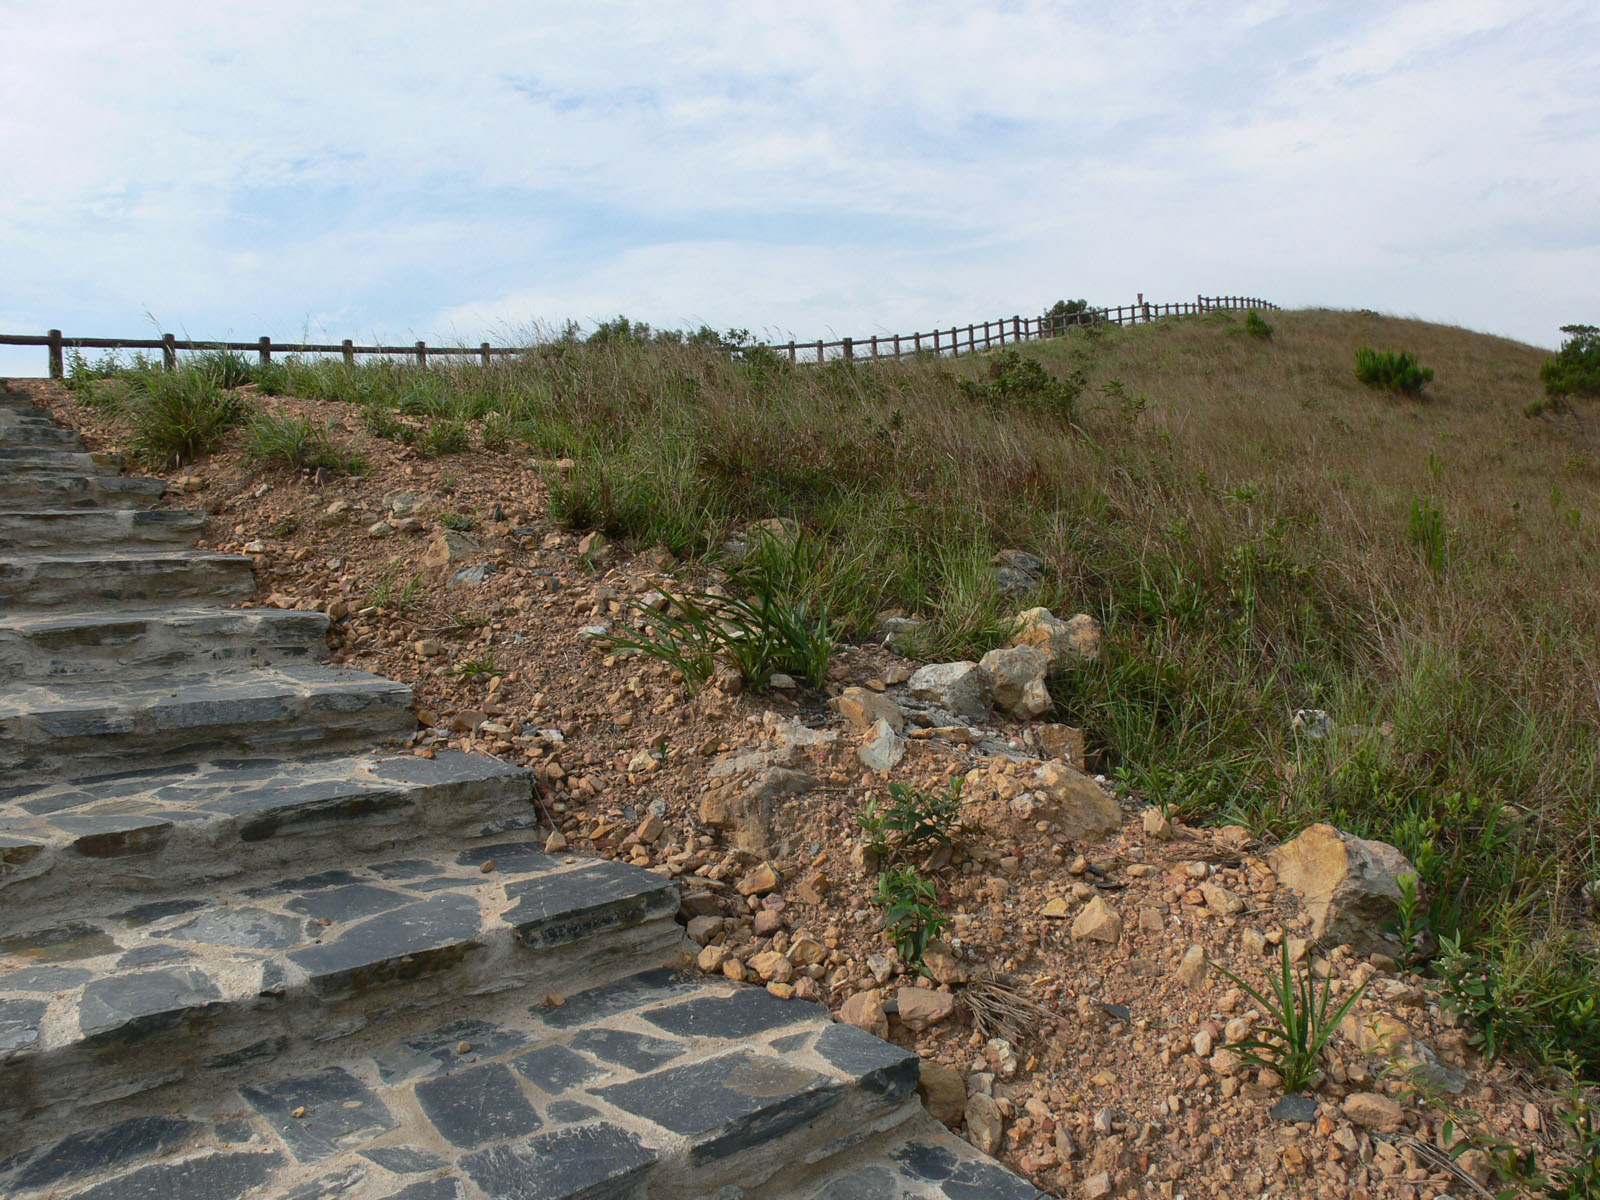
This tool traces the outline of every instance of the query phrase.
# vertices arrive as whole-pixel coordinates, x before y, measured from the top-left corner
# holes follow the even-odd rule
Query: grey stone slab
[[[294,1187],[275,1200],[330,1200],[347,1194],[365,1181],[369,1174],[369,1167],[363,1163],[354,1163],[330,1172],[307,1183]]]
[[[653,1071],[683,1056],[687,1047],[681,1042],[628,1031],[601,1027],[581,1030],[568,1041],[569,1048],[590,1055],[604,1063],[619,1066],[629,1071],[643,1073]]]
[[[217,1006],[222,994],[214,980],[198,967],[191,966],[106,976],[96,979],[84,988],[79,1005],[79,1028],[84,1037],[92,1041],[134,1040],[169,1031]]]
[[[345,1070],[333,1066],[317,1073],[278,1081],[258,1087],[241,1087],[241,1093],[279,1135],[298,1161],[305,1163],[321,1161],[337,1150],[356,1147],[395,1127],[396,1122],[388,1109],[374,1093]],[[302,1116],[296,1117],[294,1112],[304,1109]]]
[[[841,1099],[842,1090],[825,1076],[774,1058],[741,1051],[593,1090],[594,1096],[691,1140],[691,1160],[699,1164],[747,1149],[809,1122]]]
[[[461,1181],[450,1177],[442,1177],[414,1182],[408,1185],[393,1194],[388,1200],[459,1200],[465,1194]]]
[[[290,952],[288,958],[307,972],[314,990],[325,996],[388,982],[422,977],[454,966],[475,946],[484,918],[478,903],[469,895],[442,893],[400,907],[339,930],[329,941]]]
[[[460,852],[456,860],[458,865],[471,868],[480,868],[487,862],[493,861],[497,869],[521,873],[555,869],[559,863],[558,859],[545,853],[539,846],[529,842],[502,842],[493,844],[474,846]]]
[[[212,909],[191,920],[158,932],[152,936],[211,945],[260,950],[281,949],[304,944],[313,937],[304,918],[294,918],[244,905],[230,905]]]
[[[0,989],[11,991],[51,993],[79,986],[93,977],[93,972],[82,968],[68,967],[37,967],[15,971],[0,977]]]
[[[362,1152],[365,1157],[392,1173],[401,1175],[425,1173],[443,1168],[448,1164],[445,1159],[431,1152],[408,1146],[391,1146],[368,1149]]]
[[[920,1058],[916,1053],[894,1045],[849,1024],[835,1023],[823,1030],[816,1040],[814,1049],[831,1066],[855,1080],[857,1086],[869,1094],[897,1104],[907,1100],[915,1091],[920,1075]]]
[[[912,1179],[937,1184],[949,1200],[1048,1200],[1045,1196],[1028,1181],[1008,1171],[997,1163],[971,1152],[959,1153],[948,1145],[914,1140],[897,1149],[891,1156],[906,1176]]]
[[[55,962],[79,960],[114,952],[118,949],[117,943],[98,927],[86,922],[73,922],[51,928],[0,937],[0,954],[12,955],[38,962]]]
[[[206,901],[193,898],[175,898],[138,905],[116,914],[113,918],[129,928],[137,928],[153,924],[175,916],[198,911],[206,907]]]
[[[547,1025],[557,1029],[569,1029],[696,992],[699,986],[668,969],[658,969],[637,974],[612,984],[601,985],[568,997],[560,1007],[533,1010]]]
[[[414,1091],[418,1105],[445,1140],[462,1149],[473,1149],[490,1143],[530,1135],[543,1127],[543,1122],[520,1088],[513,1074],[504,1064],[494,1063],[470,1067],[417,1082]]]
[[[549,1096],[558,1096],[583,1083],[607,1075],[607,1069],[560,1045],[549,1045],[521,1054],[510,1060],[510,1066]]]
[[[658,1155],[622,1128],[604,1122],[567,1128],[463,1156],[459,1164],[488,1196],[501,1200],[632,1200],[656,1163]]]
[[[506,886],[507,897],[514,902],[503,918],[517,929],[524,943],[536,948],[555,946],[589,937],[605,930],[639,923],[653,916],[677,910],[679,890],[675,883],[642,869],[607,861],[597,861],[575,870],[540,876]]]
[[[394,909],[413,898],[404,893],[363,883],[354,883],[341,887],[309,892],[288,902],[287,908],[320,920],[342,923]]]
[[[281,1156],[271,1152],[220,1152],[179,1161],[150,1165],[115,1179],[101,1183],[75,1194],[73,1200],[236,1200],[267,1182],[281,1162]]]
[[[191,960],[195,957],[194,952],[179,946],[165,945],[144,945],[131,948],[117,960],[117,966],[124,969]]]
[[[40,1024],[48,1007],[45,1001],[25,999],[0,999],[0,1056],[7,1056],[34,1048],[40,1041]]]
[[[699,1036],[742,1040],[787,1027],[799,1022],[826,1019],[826,1012],[818,1006],[803,1001],[781,1000],[760,988],[745,988],[726,995],[699,995],[682,1003],[654,1010],[645,1014],[645,1019],[667,1032],[683,1037]]]
[[[206,1127],[202,1122],[170,1115],[136,1117],[116,1124],[72,1134],[50,1146],[22,1155],[0,1165],[0,1180],[9,1192],[49,1187],[70,1181],[140,1165],[138,1160],[168,1151],[199,1134]]]
[[[509,1028],[474,1019],[463,1019],[451,1022],[425,1034],[408,1038],[381,1049],[375,1056],[382,1081],[391,1085],[461,1067],[475,1055],[480,1058],[494,1057],[523,1049],[532,1043],[532,1035],[526,1031]]]
[[[890,1168],[880,1165],[870,1165],[849,1172],[826,1182],[807,1196],[807,1200],[894,1200],[913,1197],[904,1187],[902,1178]]]

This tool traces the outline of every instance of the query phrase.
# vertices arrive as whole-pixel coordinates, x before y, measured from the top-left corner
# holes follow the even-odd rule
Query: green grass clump
[[[1434,370],[1420,366],[1415,356],[1406,351],[1380,351],[1370,347],[1360,347],[1356,353],[1356,378],[1368,385],[1419,397],[1425,384],[1434,380]]]
[[[333,439],[328,425],[304,417],[264,414],[251,420],[248,431],[247,450],[258,461],[295,470],[325,468],[347,474],[360,474],[364,466],[360,456],[342,449]]]
[[[221,389],[232,390],[256,381],[257,369],[243,353],[223,349],[197,353],[190,358],[184,369],[208,375]]]
[[[139,459],[159,469],[175,468],[191,462],[217,446],[228,431],[245,421],[248,410],[243,400],[222,388],[204,371],[188,368],[171,372],[145,371],[131,377],[134,386],[125,410],[130,423],[130,445]]]

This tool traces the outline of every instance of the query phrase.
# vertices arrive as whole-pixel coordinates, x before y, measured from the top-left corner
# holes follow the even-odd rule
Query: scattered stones
[[[1401,893],[1397,878],[1417,871],[1396,848],[1385,843],[1357,838],[1326,824],[1316,824],[1272,852],[1268,859],[1280,882],[1301,894],[1311,919],[1311,938],[1326,944],[1349,944],[1359,953],[1399,954],[1403,949],[1388,927],[1398,922]]]
[[[886,696],[866,688],[850,687],[830,703],[857,732],[865,732],[881,721],[887,723],[894,733],[903,733],[905,728],[905,716],[899,705]]]

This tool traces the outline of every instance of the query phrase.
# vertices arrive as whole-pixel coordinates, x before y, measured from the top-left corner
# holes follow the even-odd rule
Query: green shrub
[[[903,962],[920,969],[928,942],[939,936],[950,923],[939,908],[937,890],[933,881],[922,878],[912,867],[881,872],[874,898],[885,914],[885,931]]]
[[[1581,396],[1600,396],[1600,326],[1576,324],[1560,327],[1568,336],[1557,353],[1546,360],[1540,368],[1540,376],[1547,394],[1552,397]]]
[[[470,436],[466,424],[459,420],[434,420],[413,442],[417,452],[426,458],[432,458],[468,452],[471,448]]]
[[[1414,355],[1404,351],[1379,351],[1371,347],[1360,347],[1356,353],[1356,378],[1365,384],[1415,396],[1420,394],[1425,384],[1434,379],[1433,369],[1420,367]]]
[[[158,468],[180,467],[217,446],[226,432],[242,422],[248,412],[243,400],[224,390],[205,372],[186,369],[172,372],[148,371],[135,376],[135,385],[127,411],[131,427],[130,443],[137,457]]]
[[[1270,341],[1274,333],[1273,326],[1264,319],[1256,309],[1248,309],[1243,328],[1247,335]]]
[[[1018,350],[1006,349],[995,354],[988,359],[984,377],[978,380],[962,379],[958,382],[962,392],[968,399],[998,408],[1009,408],[1057,416],[1071,422],[1076,420],[1076,404],[1084,385],[1082,374],[1074,373],[1065,380],[1051,374],[1035,359],[1022,355]]]
[[[265,414],[255,418],[250,424],[247,447],[251,455],[259,461],[279,465],[292,470],[326,468],[348,474],[359,474],[362,464],[358,456],[345,452],[333,441],[328,424],[314,422],[309,418]]]
[[[891,804],[880,811],[876,797],[870,797],[857,814],[856,821],[868,835],[870,848],[882,859],[892,852],[910,854],[926,847],[950,844],[960,807],[963,778],[958,775],[949,779],[944,793],[933,793],[899,782],[890,783]]]

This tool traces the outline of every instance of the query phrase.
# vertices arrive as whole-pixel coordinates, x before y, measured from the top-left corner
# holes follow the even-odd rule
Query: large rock
[[[886,696],[868,689],[859,687],[849,687],[830,703],[855,730],[862,732],[869,730],[880,720],[885,721],[897,733],[903,733],[905,726],[904,713],[895,701]]]
[[[422,568],[428,573],[438,575],[449,573],[467,564],[467,560],[478,557],[480,549],[478,542],[465,534],[447,529],[440,529],[429,539],[422,558]]]
[[[905,740],[898,735],[886,720],[879,720],[870,730],[857,751],[858,760],[870,770],[886,774],[904,758],[906,751]]]
[[[1087,614],[1078,614],[1065,621],[1054,616],[1048,609],[1040,607],[1023,611],[1018,618],[1019,629],[1012,644],[1036,646],[1050,656],[1050,670],[1058,670],[1075,663],[1098,660],[1100,654],[1102,630],[1099,622]]]
[[[902,987],[896,995],[898,1019],[907,1028],[915,1032],[922,1032],[932,1025],[949,1019],[955,1011],[955,997],[949,993],[924,988]]]
[[[925,1060],[922,1064],[918,1089],[930,1113],[949,1128],[957,1127],[963,1118],[967,1099],[966,1079],[959,1070],[947,1064]]]
[[[1301,894],[1312,921],[1311,937],[1330,945],[1349,944],[1361,953],[1399,954],[1403,948],[1388,927],[1398,922],[1401,891],[1397,879],[1417,872],[1399,850],[1385,843],[1360,839],[1326,824],[1317,824],[1275,849],[1268,858],[1281,883]]]
[[[1056,810],[1049,815],[1060,825],[1063,836],[1076,840],[1098,840],[1108,837],[1121,828],[1123,816],[1118,804],[1089,776],[1063,762],[1047,762],[1040,766],[1034,775],[1034,787],[1045,794],[1046,799]]]
[[[700,798],[700,817],[705,824],[724,831],[733,846],[757,857],[766,858],[783,853],[774,832],[774,810],[783,800],[809,792],[818,786],[818,778],[806,772],[783,767],[764,767],[748,777],[737,777],[718,781]]]
[[[1071,927],[1072,937],[1077,940],[1091,940],[1114,944],[1119,940],[1123,931],[1123,923],[1119,913],[1100,896],[1095,896],[1081,911]]]
[[[980,667],[990,673],[994,680],[993,704],[1013,714],[1030,720],[1048,709],[1050,700],[1043,681],[1050,665],[1050,655],[1036,646],[1023,645],[989,651],[980,661]]]
[[[932,704],[974,724],[982,724],[987,720],[993,701],[994,681],[989,672],[977,663],[963,661],[925,666],[914,673],[909,681],[910,692],[916,698]]]

